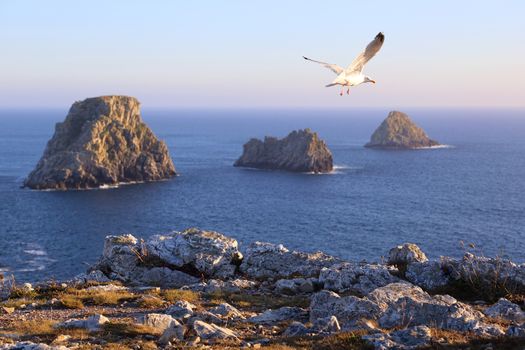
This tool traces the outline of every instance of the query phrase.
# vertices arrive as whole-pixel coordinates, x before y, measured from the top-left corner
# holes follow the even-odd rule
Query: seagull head
[[[364,83],[368,83],[369,82],[375,84],[376,82],[376,81],[367,76],[365,76],[364,79]]]

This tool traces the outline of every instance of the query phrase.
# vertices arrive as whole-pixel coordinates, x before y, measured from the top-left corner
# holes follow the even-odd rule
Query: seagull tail
[[[337,85],[337,83],[332,83],[325,85],[325,87],[331,87]]]

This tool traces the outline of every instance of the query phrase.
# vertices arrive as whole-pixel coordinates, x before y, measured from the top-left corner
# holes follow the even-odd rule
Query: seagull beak
[[[371,80],[372,83],[375,84],[376,84],[376,81],[375,80]]]

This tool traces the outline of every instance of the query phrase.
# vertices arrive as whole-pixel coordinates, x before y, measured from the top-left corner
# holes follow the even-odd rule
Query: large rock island
[[[56,124],[55,133],[48,143],[43,155],[37,165],[24,182],[24,186],[35,189],[84,189],[123,183],[153,181],[169,178],[177,173],[165,143],[157,139],[151,130],[141,119],[139,103],[136,98],[124,96],[103,96],[87,99],[73,104],[64,122]]]
[[[316,133],[308,129],[293,131],[287,137],[280,139],[273,137],[265,137],[264,141],[257,139],[252,139],[244,145],[242,156],[235,162],[234,166],[241,167],[248,167],[264,169],[286,170],[296,172],[304,172],[325,173],[333,170],[333,159],[330,151],[324,141],[320,139]]]
[[[394,149],[415,149],[436,146],[440,144],[437,141],[430,139],[423,130],[410,119],[407,114],[397,111],[391,111],[388,116],[376,130],[372,135],[370,142],[365,145],[365,147],[373,148]]]

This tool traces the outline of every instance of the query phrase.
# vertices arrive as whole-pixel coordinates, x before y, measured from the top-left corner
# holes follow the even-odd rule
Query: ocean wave
[[[47,254],[44,250],[40,249],[26,249],[28,250],[24,250],[24,253],[31,255],[40,256],[46,256]]]
[[[447,145],[443,144],[445,145],[440,145],[425,147],[418,147],[414,149],[442,149],[455,148],[455,146],[451,145]]]

